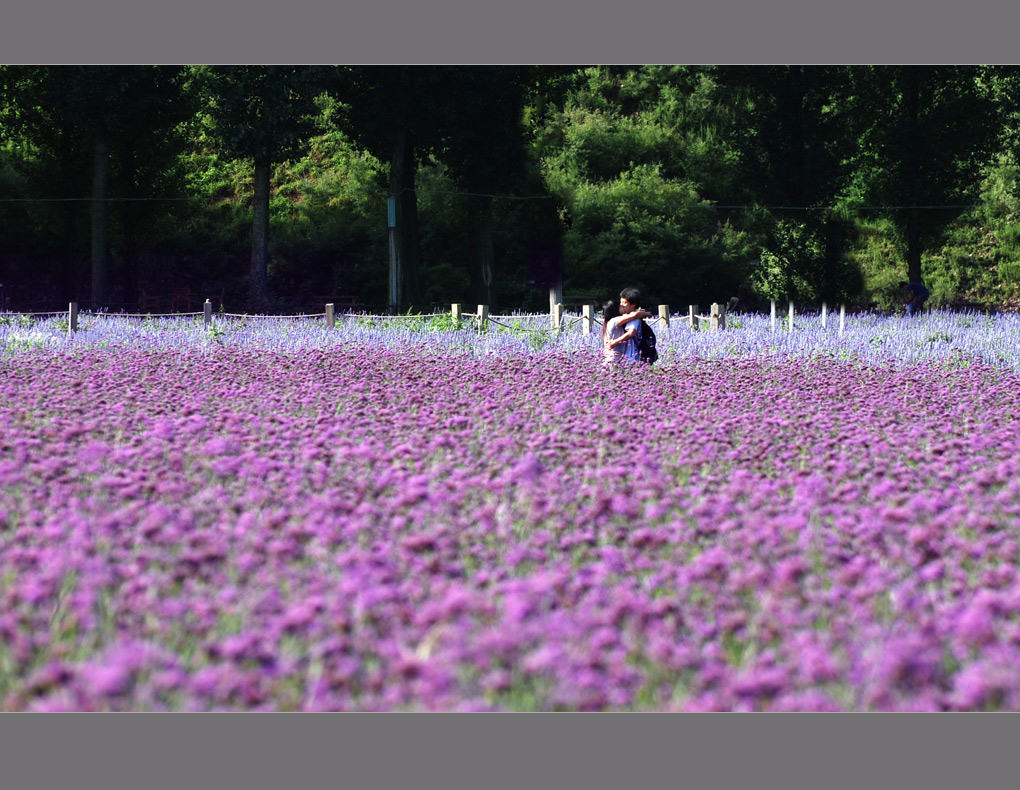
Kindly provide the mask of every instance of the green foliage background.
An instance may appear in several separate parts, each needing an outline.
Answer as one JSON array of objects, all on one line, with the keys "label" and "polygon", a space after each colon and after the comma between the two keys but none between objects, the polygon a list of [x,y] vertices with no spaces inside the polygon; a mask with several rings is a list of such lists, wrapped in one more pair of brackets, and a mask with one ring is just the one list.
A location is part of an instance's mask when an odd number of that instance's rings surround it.
[{"label": "green foliage background", "polygon": [[[584,67],[507,72],[499,106],[475,99],[493,77],[440,69],[420,83],[443,87],[416,127],[422,141],[416,165],[420,300],[419,309],[471,302],[475,290],[469,225],[481,194],[490,195],[497,309],[545,310],[549,288],[537,277],[532,258],[539,236],[559,246],[565,301],[611,298],[627,285],[641,288],[650,303],[705,304],[739,294],[746,307],[762,307],[771,299],[816,303],[824,299],[895,310],[901,300],[896,285],[907,276],[908,239],[897,214],[882,208],[897,198],[892,145],[868,119],[896,112],[895,80],[880,67],[829,67],[824,71],[684,66]],[[129,169],[113,145],[109,239],[112,282],[127,282],[130,274],[155,291],[185,280],[199,298],[223,296],[227,308],[242,307],[249,267],[253,183],[251,161],[225,145],[207,94],[200,90],[202,69],[193,66],[160,82],[189,101],[148,130],[136,117],[129,132],[141,147],[143,167]],[[389,165],[365,147],[368,134],[383,151],[379,129],[362,129],[351,102],[364,93],[345,91],[346,70],[339,68],[322,79],[315,125],[301,132],[285,161],[273,163],[270,200],[269,289],[275,311],[309,309],[325,296],[353,295],[368,309],[385,309],[388,280],[387,200]],[[88,124],[56,99],[64,75],[38,67],[1,67],[0,77],[0,276],[7,298],[30,308],[63,298],[67,278],[79,295],[88,286],[91,171]],[[932,98],[932,117],[952,117],[956,101],[974,103],[970,83],[979,84],[991,150],[974,173],[938,185],[943,201],[959,200],[963,209],[933,218],[919,261],[934,306],[1020,306],[1020,169],[1016,154],[1016,70],[1001,67],[951,74],[953,89]],[[933,156],[965,158],[967,141],[939,138]],[[145,199],[131,215],[120,201],[132,193]],[[513,134],[497,134],[512,116],[519,119]],[[812,123],[795,122],[793,109],[812,116]],[[358,72],[361,91],[374,72]],[[797,174],[820,173],[810,182]]]}]

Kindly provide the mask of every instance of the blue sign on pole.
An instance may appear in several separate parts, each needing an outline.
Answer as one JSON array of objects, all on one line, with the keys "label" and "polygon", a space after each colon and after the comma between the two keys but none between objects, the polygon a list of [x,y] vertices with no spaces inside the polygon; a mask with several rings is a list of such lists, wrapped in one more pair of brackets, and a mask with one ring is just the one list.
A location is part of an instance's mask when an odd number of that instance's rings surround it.
[{"label": "blue sign on pole", "polygon": [[395,196],[391,195],[388,199],[388,228],[396,228],[396,211]]}]

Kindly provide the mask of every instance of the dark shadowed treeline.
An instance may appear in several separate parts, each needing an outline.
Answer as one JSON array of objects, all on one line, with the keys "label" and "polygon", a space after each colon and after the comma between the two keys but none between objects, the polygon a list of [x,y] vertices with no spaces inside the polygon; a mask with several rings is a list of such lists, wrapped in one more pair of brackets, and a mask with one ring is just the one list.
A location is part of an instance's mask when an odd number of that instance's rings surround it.
[{"label": "dark shadowed treeline", "polygon": [[568,304],[608,297],[633,284],[657,302],[706,304],[736,295],[750,308],[776,298],[892,306],[900,279],[923,279],[936,304],[981,304],[1000,308],[1020,301],[1020,245],[1016,121],[1018,81],[1014,67],[682,66],[609,67],[381,66],[0,66],[0,307],[47,310],[70,300],[109,310],[196,309],[207,297],[228,310],[319,311],[325,299],[373,310],[409,310],[459,302],[528,310],[547,309],[551,288]]}]

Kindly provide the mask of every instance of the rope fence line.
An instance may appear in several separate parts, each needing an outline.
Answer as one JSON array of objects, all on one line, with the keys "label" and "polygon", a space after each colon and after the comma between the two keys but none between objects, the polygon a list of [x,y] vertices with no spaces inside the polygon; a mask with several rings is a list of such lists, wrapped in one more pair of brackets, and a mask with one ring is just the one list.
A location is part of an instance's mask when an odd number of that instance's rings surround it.
[{"label": "rope fence line", "polygon": [[[548,331],[550,330],[539,328],[534,328],[519,326],[513,326],[502,322],[489,315],[487,321],[510,330],[513,331],[539,333]],[[507,318],[506,316],[502,316],[503,318]]]},{"label": "rope fence line", "polygon": [[431,314],[402,314],[384,315],[362,314],[346,314],[350,317],[357,318],[391,320],[417,320],[429,318],[438,318],[447,315],[446,313],[433,313]]},{"label": "rope fence line", "polygon": [[103,315],[128,318],[141,318],[145,319],[152,318],[160,318],[164,317],[169,318],[194,317],[202,316],[203,312],[173,313],[93,313],[93,315]]},{"label": "rope fence line", "polygon": [[490,316],[488,319],[490,322],[495,324],[499,326],[502,326],[509,329],[515,329],[515,327],[511,326],[500,321],[495,318]]},{"label": "rope fence line", "polygon": [[[297,319],[320,318],[324,317],[326,313],[304,314],[247,314],[225,313],[219,313],[218,316],[223,317],[238,318],[244,320],[251,318],[262,319]],[[201,312],[194,314],[179,314],[182,315],[203,315]]]},{"label": "rope fence line", "polygon": [[[534,332],[552,331],[558,334],[580,323],[583,335],[594,334],[594,328],[603,324],[594,313],[591,305],[583,305],[582,316],[563,317],[563,303],[555,304],[549,315],[551,325],[548,329],[520,326],[521,318],[535,319],[544,314],[491,316],[486,305],[478,305],[477,314],[464,313],[460,303],[452,303],[450,313],[390,315],[342,314],[355,320],[397,320],[418,321],[449,316],[458,327],[469,315],[473,318],[474,328],[483,332],[489,322],[513,331]],[[712,330],[726,330],[727,304],[713,303],[709,315],[702,315],[697,305],[689,305],[686,324],[693,330],[698,330],[705,321]],[[333,329],[336,325],[335,305],[329,302],[324,313],[286,315],[218,313],[218,318],[291,320],[324,319],[327,327]],[[68,312],[8,313],[0,316],[39,317],[67,316],[69,337],[78,331],[78,302],[70,302]],[[211,329],[213,316],[212,303],[207,298],[203,312],[156,314],[161,317],[188,318],[202,316],[205,327]],[[651,315],[645,320],[650,324],[661,324],[669,331],[671,318],[669,305],[658,305],[658,315]],[[99,311],[88,315],[133,318],[154,318],[153,314],[104,313]],[[794,332],[795,305],[790,300],[787,331]],[[841,304],[839,312],[839,335],[843,336],[845,319],[845,305]],[[771,328],[774,333],[778,326],[775,300],[771,304]],[[822,328],[827,327],[828,305],[822,301],[821,314]],[[515,326],[504,322],[510,320],[516,321]]]}]

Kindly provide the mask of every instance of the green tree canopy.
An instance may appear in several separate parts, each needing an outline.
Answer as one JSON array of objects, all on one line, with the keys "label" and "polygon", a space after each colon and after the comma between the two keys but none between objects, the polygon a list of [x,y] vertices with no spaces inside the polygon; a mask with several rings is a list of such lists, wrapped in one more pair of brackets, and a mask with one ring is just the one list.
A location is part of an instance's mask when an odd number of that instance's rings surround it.
[{"label": "green tree canopy", "polygon": [[224,155],[229,158],[254,160],[254,186],[251,261],[249,280],[249,307],[253,310],[265,310],[269,303],[268,268],[270,172],[272,164],[290,159],[298,155],[318,128],[317,121],[319,113],[315,100],[325,87],[325,75],[320,67],[300,66],[225,66],[202,69],[200,73],[210,97],[209,109]]},{"label": "green tree canopy", "polygon": [[885,66],[854,68],[849,114],[860,144],[854,160],[855,180],[848,192],[851,204],[879,206],[905,237],[907,253],[907,277],[914,282],[922,280],[921,253],[937,241],[942,232],[979,194],[982,173],[991,161],[1004,136],[1004,105],[995,99],[990,70],[974,66]]}]

